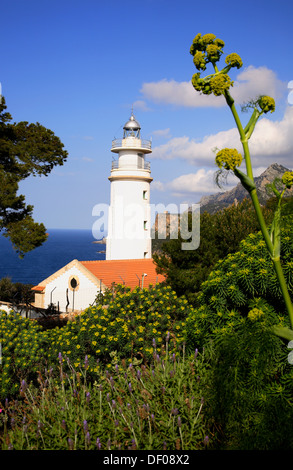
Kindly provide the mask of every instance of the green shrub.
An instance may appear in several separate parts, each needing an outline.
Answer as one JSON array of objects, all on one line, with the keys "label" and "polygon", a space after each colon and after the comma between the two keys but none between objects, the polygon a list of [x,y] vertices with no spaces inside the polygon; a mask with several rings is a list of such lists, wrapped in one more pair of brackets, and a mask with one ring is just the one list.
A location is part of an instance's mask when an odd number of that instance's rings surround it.
[{"label": "green shrub", "polygon": [[17,313],[8,314],[4,312],[0,312],[0,342],[1,346],[0,369],[0,397],[7,397],[13,395],[18,392],[20,381],[24,378],[30,380],[40,365],[45,353],[45,346],[42,334],[42,329],[34,322],[28,319],[24,319]]},{"label": "green shrub", "polygon": [[[192,357],[185,357],[184,353],[174,355],[167,352],[167,342],[165,356],[156,354],[154,362],[148,366],[126,365],[126,360],[113,365],[111,372],[96,374],[97,381],[89,383],[87,379],[88,364],[76,370],[70,362],[59,355],[59,365],[55,373],[51,370],[39,374],[39,387],[30,387],[24,380],[21,385],[21,394],[24,399],[17,402],[7,402],[1,406],[0,421],[0,449],[27,450],[84,450],[151,449],[155,450],[204,449],[212,435],[204,416],[207,373],[204,356],[196,352]],[[71,373],[65,374],[64,369],[65,364]]]},{"label": "green shrub", "polygon": [[[289,326],[289,320],[272,264],[260,234],[251,234],[241,244],[241,249],[218,263],[208,279],[203,284],[199,298],[201,305],[192,311],[186,320],[186,339],[188,348],[205,346],[212,368],[212,384],[209,390],[210,412],[223,432],[218,447],[238,449],[293,449],[292,429],[293,407],[293,368],[288,362],[288,342],[272,334],[272,326]],[[284,227],[282,237],[282,262],[289,291],[293,292],[292,277],[293,273],[292,256],[292,229]]]},{"label": "green shrub", "polygon": [[284,341],[269,332],[267,323],[268,307],[261,309],[259,305],[252,309],[247,318],[233,330],[221,335],[215,340],[213,360],[212,381],[207,398],[211,406],[211,413],[222,432],[219,442],[221,448],[241,450],[293,450],[292,424],[293,416],[293,366],[288,363],[288,348]]},{"label": "green shrub", "polygon": [[64,327],[46,331],[44,334],[47,338],[48,348],[47,355],[49,363],[57,357],[59,352],[69,357],[72,363],[76,366],[82,362],[87,355],[92,373],[97,369],[97,359],[104,364],[111,362],[111,355],[115,354],[119,357],[131,360],[135,357],[146,362],[153,358],[155,344],[159,353],[164,346],[166,335],[170,334],[170,348],[184,343],[185,331],[185,324],[184,319],[192,310],[186,299],[177,297],[170,287],[157,286],[142,290],[138,288],[132,291],[122,286],[118,286],[114,294],[108,292],[102,301],[107,305],[98,304],[87,309]]}]

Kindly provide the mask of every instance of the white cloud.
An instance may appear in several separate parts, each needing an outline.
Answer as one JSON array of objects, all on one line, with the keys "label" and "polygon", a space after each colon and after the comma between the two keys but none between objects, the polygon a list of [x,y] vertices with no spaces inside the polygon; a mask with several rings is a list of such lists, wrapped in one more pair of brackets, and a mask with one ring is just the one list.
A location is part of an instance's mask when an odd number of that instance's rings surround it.
[{"label": "white cloud", "polygon": [[[293,107],[288,106],[282,120],[278,121],[272,121],[266,117],[261,118],[258,122],[249,143],[252,160],[253,165],[257,167],[266,167],[272,163],[278,162],[289,168],[292,166],[293,146],[292,132],[293,126]],[[205,136],[201,141],[197,141],[186,136],[170,139],[167,143],[153,148],[152,158],[163,159],[182,159],[191,164],[201,167],[214,167],[215,155],[213,149],[217,148],[221,149],[226,147],[231,148],[235,148],[242,153],[242,147],[239,139],[239,135],[236,127],[226,131],[222,131],[216,134]]]},{"label": "white cloud", "polygon": [[146,111],[150,111],[150,109],[146,102],[143,100],[138,100],[133,103],[133,107],[135,110]]},{"label": "white cloud", "polygon": [[[191,81],[185,82],[179,82],[172,80],[163,79],[157,82],[144,83],[141,88],[141,92],[145,98],[157,103],[162,103],[188,107],[221,107],[227,104],[222,96],[218,97],[211,95],[203,95],[193,89]],[[238,74],[231,89],[231,93],[237,103],[241,104],[262,94],[265,94],[277,99],[282,95],[287,87],[287,85],[280,81],[274,72],[266,67],[257,67],[249,66]]]},{"label": "white cloud", "polygon": [[170,132],[170,128],[166,128],[168,129],[161,129],[153,131],[152,134],[153,136],[158,137],[169,138],[171,137]]},{"label": "white cloud", "polygon": [[293,107],[288,106],[282,120],[280,121],[272,121],[267,118],[264,118],[259,121],[251,138],[250,143],[250,147],[255,163],[262,166],[264,156],[269,164],[278,161],[291,169],[293,160],[293,141],[292,137],[293,121]]},{"label": "white cloud", "polygon": [[240,148],[239,137],[236,129],[231,129],[226,131],[222,131],[214,135],[207,136],[200,142],[197,141],[186,136],[182,137],[178,137],[171,139],[165,144],[153,148],[152,158],[163,159],[183,159],[187,161],[191,164],[194,164],[198,166],[209,166],[213,164],[215,159],[215,154],[213,151],[214,147],[220,149],[226,147]]},{"label": "white cloud", "polygon": [[199,193],[210,194],[219,191],[219,188],[215,185],[214,181],[214,177],[215,171],[211,170],[200,169],[195,173],[185,174],[180,176],[176,178],[167,185],[169,189],[177,193]]},{"label": "white cloud", "polygon": [[206,96],[195,91],[191,83],[192,82],[179,82],[172,80],[163,79],[163,80],[156,82],[143,83],[141,90],[142,94],[148,99],[156,103],[162,103],[188,107],[215,107],[224,106],[225,102],[223,97],[216,97],[212,95]]},{"label": "white cloud", "polygon": [[160,191],[169,192],[174,196],[179,198],[186,197],[192,200],[197,197],[199,198],[203,195],[207,195],[228,190],[235,186],[240,181],[233,175],[229,175],[227,183],[224,189],[220,189],[216,184],[214,179],[216,170],[216,166],[213,170],[208,170],[203,168],[198,170],[194,173],[184,174],[177,177],[171,181],[164,183],[157,181],[152,183],[152,189]]},{"label": "white cloud", "polygon": [[249,100],[254,99],[260,95],[267,95],[272,97],[276,100],[280,98],[288,86],[276,77],[275,72],[263,66],[257,68],[252,66],[251,65],[238,74],[231,92],[236,102],[240,104]]}]

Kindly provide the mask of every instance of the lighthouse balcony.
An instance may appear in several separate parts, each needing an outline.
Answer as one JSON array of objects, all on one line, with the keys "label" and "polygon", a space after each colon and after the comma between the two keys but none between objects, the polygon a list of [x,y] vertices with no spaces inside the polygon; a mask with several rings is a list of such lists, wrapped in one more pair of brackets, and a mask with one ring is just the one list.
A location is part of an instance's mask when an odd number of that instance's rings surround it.
[{"label": "lighthouse balcony", "polygon": [[125,170],[129,169],[138,170],[145,170],[150,171],[150,162],[146,161],[143,159],[139,159],[136,164],[130,163],[122,165],[119,165],[119,159],[117,160],[113,160],[112,163],[112,170],[116,170],[121,169]]},{"label": "lighthouse balcony", "polygon": [[128,138],[118,139],[114,139],[112,142],[112,146],[111,151],[115,152],[119,152],[119,150],[124,149],[132,149],[143,150],[145,154],[146,153],[150,153],[151,151],[151,144],[152,144],[151,140],[140,139],[133,137],[126,137]]}]

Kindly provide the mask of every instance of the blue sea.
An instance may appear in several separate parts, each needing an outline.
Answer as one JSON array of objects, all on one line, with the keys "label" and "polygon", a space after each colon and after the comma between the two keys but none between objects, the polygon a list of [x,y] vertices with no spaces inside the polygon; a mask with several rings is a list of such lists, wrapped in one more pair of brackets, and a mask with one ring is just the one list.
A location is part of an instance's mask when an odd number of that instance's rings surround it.
[{"label": "blue sea", "polygon": [[4,277],[9,277],[12,282],[17,282],[36,285],[49,276],[70,262],[74,259],[81,261],[90,260],[101,260],[105,259],[105,253],[98,253],[105,250],[105,245],[96,243],[91,230],[52,229],[48,229],[47,232],[49,234],[48,238],[44,244],[28,253],[21,260],[14,250],[10,241],[0,234],[0,279]]}]

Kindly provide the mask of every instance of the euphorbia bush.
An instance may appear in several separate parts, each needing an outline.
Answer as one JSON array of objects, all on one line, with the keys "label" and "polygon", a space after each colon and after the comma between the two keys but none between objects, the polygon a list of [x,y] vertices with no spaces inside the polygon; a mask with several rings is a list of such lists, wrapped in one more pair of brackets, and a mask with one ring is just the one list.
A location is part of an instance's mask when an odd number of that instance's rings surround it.
[{"label": "euphorbia bush", "polygon": [[[270,261],[262,236],[258,233],[249,235],[241,244],[241,248],[237,253],[231,254],[217,264],[202,288],[199,298],[201,305],[186,318],[187,348],[195,344],[199,347],[204,346],[212,367],[212,383],[208,390],[210,410],[222,433],[219,444],[220,448],[247,449],[293,449],[291,426],[293,415],[293,367],[288,361],[288,341],[273,334],[276,324],[279,329],[290,326],[280,287]],[[293,236],[291,227],[283,228],[281,259],[289,291],[293,292],[293,267],[292,263],[293,247]]]},{"label": "euphorbia bush", "polygon": [[0,342],[1,346],[0,369],[0,397],[7,397],[18,392],[20,381],[25,377],[28,381],[33,377],[40,366],[45,354],[46,349],[41,327],[36,322],[23,318],[17,313],[8,314],[2,311],[0,314]]},{"label": "euphorbia bush", "polygon": [[155,343],[159,353],[164,346],[166,335],[170,335],[170,348],[184,343],[185,330],[185,318],[191,312],[192,308],[184,297],[179,298],[170,287],[162,286],[155,286],[148,289],[142,289],[137,288],[132,291],[122,286],[117,286],[116,291],[107,292],[102,302],[87,309],[61,329],[57,328],[46,332],[49,347],[48,356],[49,361],[57,357],[59,352],[69,357],[73,364],[78,365],[86,355],[89,361],[91,370],[95,371],[97,358],[104,363],[111,362],[111,354],[115,353],[119,357],[131,360],[135,357],[145,362],[152,359]]}]

